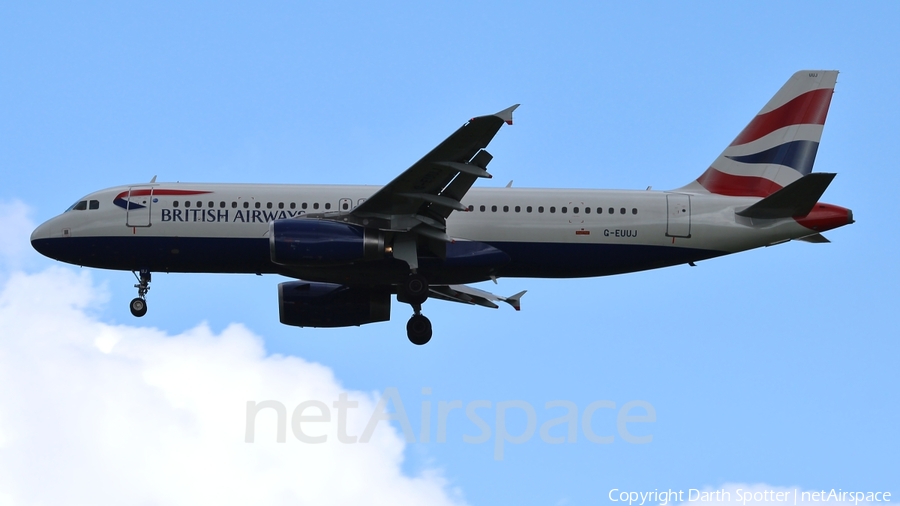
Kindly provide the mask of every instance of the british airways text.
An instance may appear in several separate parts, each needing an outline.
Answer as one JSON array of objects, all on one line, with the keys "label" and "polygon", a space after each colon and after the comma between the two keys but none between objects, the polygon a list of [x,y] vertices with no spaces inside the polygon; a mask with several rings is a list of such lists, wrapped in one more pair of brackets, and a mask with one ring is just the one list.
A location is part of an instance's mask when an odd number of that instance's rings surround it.
[{"label": "british airways text", "polygon": [[273,220],[291,218],[304,214],[304,211],[284,210],[273,211],[269,210],[236,210],[232,214],[232,210],[214,209],[169,209],[163,208],[161,212],[161,222],[206,222],[239,223],[267,223]]}]

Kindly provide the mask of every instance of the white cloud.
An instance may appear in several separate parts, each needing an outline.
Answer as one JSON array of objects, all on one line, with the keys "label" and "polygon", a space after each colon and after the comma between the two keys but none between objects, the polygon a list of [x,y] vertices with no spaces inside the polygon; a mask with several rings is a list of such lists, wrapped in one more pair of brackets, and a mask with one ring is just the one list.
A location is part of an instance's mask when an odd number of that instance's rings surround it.
[{"label": "white cloud", "polygon": [[23,265],[28,255],[32,252],[29,239],[31,233],[35,227],[30,218],[31,211],[29,207],[17,199],[10,202],[0,202],[0,231],[2,231],[2,240],[0,240],[0,266],[8,269],[19,268]]},{"label": "white cloud", "polygon": [[[55,267],[37,274],[12,273],[3,283],[0,293],[0,504],[439,504],[461,503],[459,496],[435,470],[411,477],[401,473],[404,445],[400,432],[383,422],[369,443],[343,444],[336,441],[336,423],[322,424],[318,434],[328,434],[328,443],[317,445],[302,443],[292,436],[290,414],[301,401],[315,399],[331,404],[344,390],[328,367],[288,356],[266,356],[261,339],[240,325],[233,325],[216,335],[205,324],[175,336],[150,328],[102,323],[89,310],[105,297],[86,271],[79,275],[66,268]],[[246,402],[271,399],[284,403],[288,416],[287,442],[276,443],[274,410],[257,415],[255,443],[245,443]],[[347,433],[361,434],[376,404],[371,394],[348,392],[360,407],[351,411]]]}]

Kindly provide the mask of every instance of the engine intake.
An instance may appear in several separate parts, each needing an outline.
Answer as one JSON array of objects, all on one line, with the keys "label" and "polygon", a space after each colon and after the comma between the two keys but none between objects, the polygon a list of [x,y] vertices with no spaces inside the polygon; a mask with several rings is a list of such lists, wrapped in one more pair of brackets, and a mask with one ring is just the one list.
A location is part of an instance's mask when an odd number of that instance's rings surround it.
[{"label": "engine intake", "polygon": [[303,327],[335,327],[356,326],[390,320],[391,294],[387,291],[380,291],[367,288],[351,287],[335,284],[298,281],[278,284],[279,312],[281,324]]},{"label": "engine intake", "polygon": [[320,219],[285,219],[271,221],[269,233],[271,261],[277,264],[284,265],[337,264],[350,263],[363,260],[376,260],[384,257],[384,235],[379,231],[365,228],[352,224]]}]

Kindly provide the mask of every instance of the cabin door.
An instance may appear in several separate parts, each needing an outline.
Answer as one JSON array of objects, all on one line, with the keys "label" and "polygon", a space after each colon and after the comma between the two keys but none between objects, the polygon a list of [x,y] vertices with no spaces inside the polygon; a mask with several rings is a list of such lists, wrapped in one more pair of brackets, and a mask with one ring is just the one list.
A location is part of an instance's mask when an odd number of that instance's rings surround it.
[{"label": "cabin door", "polygon": [[153,187],[149,186],[136,186],[130,188],[128,193],[126,209],[127,216],[126,223],[128,227],[149,227],[152,203],[153,199]]},{"label": "cabin door", "polygon": [[672,193],[667,195],[667,230],[666,235],[672,237],[680,237],[689,238],[691,235],[691,209],[690,196],[685,194],[676,194]]}]

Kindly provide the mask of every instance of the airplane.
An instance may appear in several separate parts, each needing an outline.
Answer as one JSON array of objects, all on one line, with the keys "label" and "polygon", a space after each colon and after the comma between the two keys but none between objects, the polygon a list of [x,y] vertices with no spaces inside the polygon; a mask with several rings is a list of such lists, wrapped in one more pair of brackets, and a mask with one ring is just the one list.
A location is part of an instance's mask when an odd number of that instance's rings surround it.
[{"label": "airplane", "polygon": [[818,201],[836,174],[811,172],[837,78],[838,71],[806,70],[795,73],[715,160],[696,180],[671,191],[504,188],[472,188],[477,179],[492,177],[486,169],[493,157],[485,149],[503,124],[512,124],[513,106],[494,114],[471,119],[416,163],[385,186],[159,183],[155,181],[109,188],[84,196],[64,212],[39,226],[31,235],[32,246],[45,256],[76,265],[133,272],[139,282],[129,310],[137,317],[145,315],[152,272],[277,274],[294,279],[278,285],[279,316],[283,324],[302,327],[356,326],[390,320],[392,295],[414,311],[406,326],[409,341],[420,346],[432,339],[432,325],[421,309],[428,298],[496,308],[501,301],[519,310],[522,292],[504,298],[466,285],[505,277],[560,278],[605,276],[683,264],[794,240],[816,243],[830,242],[820,233],[855,222],[849,209]]}]

